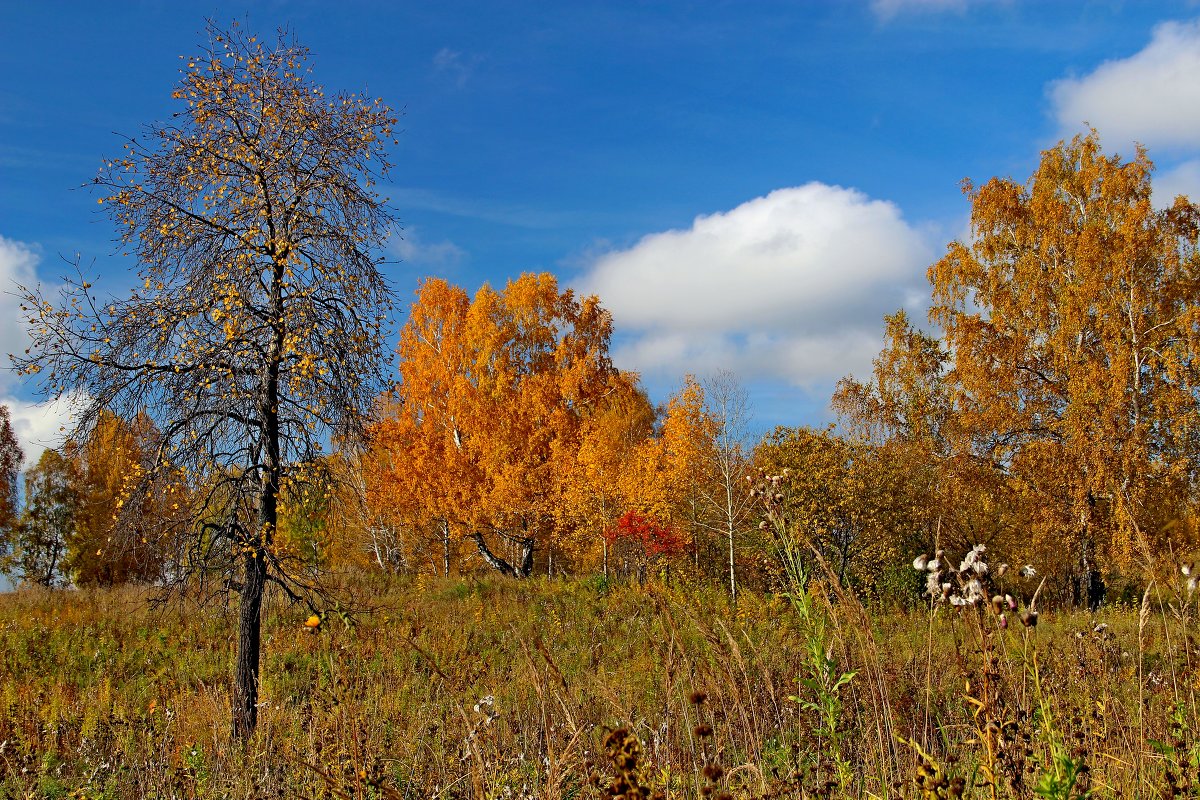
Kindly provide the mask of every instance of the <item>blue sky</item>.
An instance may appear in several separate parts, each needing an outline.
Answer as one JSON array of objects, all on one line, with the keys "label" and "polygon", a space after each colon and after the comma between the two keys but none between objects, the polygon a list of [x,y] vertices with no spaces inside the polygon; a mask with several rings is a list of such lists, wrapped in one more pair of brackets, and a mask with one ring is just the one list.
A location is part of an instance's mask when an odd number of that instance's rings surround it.
[{"label": "blue sky", "polygon": [[[170,116],[180,55],[196,52],[207,16],[224,25],[235,19],[263,34],[286,24],[313,52],[314,79],[331,89],[364,89],[404,112],[389,195],[405,232],[391,244],[388,272],[404,305],[422,276],[437,275],[472,289],[529,271],[553,271],[567,285],[598,293],[617,321],[614,355],[619,366],[640,371],[655,400],[664,400],[685,374],[732,370],[749,391],[756,432],[778,424],[821,424],[834,383],[848,372],[864,378],[879,347],[882,315],[903,306],[923,319],[926,269],[950,240],[967,234],[962,178],[1028,177],[1042,149],[1095,123],[1108,150],[1132,155],[1134,140],[1145,143],[1159,167],[1155,193],[1200,195],[1200,6],[1195,2],[1047,2],[1043,0],[863,0],[859,2],[336,2],[1,2],[0,7],[0,281],[54,281],[74,252],[116,293],[130,283],[129,264],[113,256],[113,229],[81,184],[143,124]],[[9,404],[31,456],[55,441],[62,409],[45,409],[26,385],[3,373],[0,400]],[[25,348],[12,297],[0,297],[0,347],[6,353]]]}]

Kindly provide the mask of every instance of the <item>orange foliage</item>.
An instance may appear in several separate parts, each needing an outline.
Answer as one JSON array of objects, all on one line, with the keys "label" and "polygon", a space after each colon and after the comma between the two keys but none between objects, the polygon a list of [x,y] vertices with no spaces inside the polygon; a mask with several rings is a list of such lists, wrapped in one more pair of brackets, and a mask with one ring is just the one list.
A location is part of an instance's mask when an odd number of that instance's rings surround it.
[{"label": "orange foliage", "polygon": [[535,550],[542,554],[546,567],[586,562],[598,544],[597,532],[620,505],[619,495],[608,490],[622,455],[649,431],[647,404],[633,380],[615,369],[607,357],[612,319],[593,296],[579,301],[570,290],[560,293],[554,276],[525,274],[499,292],[486,285],[471,300],[463,290],[433,278],[422,283],[399,344],[400,379],[395,391],[380,401],[381,420],[374,426],[363,472],[371,507],[412,528],[446,526],[457,542],[469,537],[487,563],[507,574],[528,575]]},{"label": "orange foliage", "polygon": [[1028,185],[997,179],[967,191],[972,203],[973,243],[952,243],[946,256],[928,271],[934,292],[931,319],[943,327],[955,361],[949,376],[960,426],[959,444],[999,465],[1041,512],[1037,527],[1051,551],[1061,551],[1064,533],[1074,541],[1085,570],[1103,554],[1116,563],[1128,561],[1142,533],[1155,536],[1182,513],[1189,479],[1197,467],[1197,390],[1200,385],[1200,307],[1195,303],[1200,209],[1181,198],[1169,209],[1157,212],[1151,204],[1151,163],[1142,150],[1128,163],[1102,153],[1095,132],[1047,151]]}]

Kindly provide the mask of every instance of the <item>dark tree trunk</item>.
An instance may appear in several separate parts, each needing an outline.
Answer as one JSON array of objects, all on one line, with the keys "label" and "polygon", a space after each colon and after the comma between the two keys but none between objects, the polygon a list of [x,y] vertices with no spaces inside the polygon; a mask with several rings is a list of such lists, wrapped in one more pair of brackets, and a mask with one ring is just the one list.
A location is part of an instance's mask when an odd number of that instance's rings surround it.
[{"label": "dark tree trunk", "polygon": [[285,331],[282,301],[282,285],[286,259],[276,257],[273,272],[272,295],[273,320],[271,345],[259,408],[259,417],[262,423],[262,481],[259,494],[257,527],[250,537],[250,551],[245,558],[245,580],[241,597],[233,715],[233,738],[245,744],[254,733],[257,723],[259,668],[261,649],[261,610],[267,575],[266,556],[271,547],[278,522],[278,508],[282,469],[281,434],[279,414],[280,371],[283,357]]},{"label": "dark tree trunk", "polygon": [[515,567],[506,560],[492,552],[484,540],[482,533],[476,532],[470,536],[475,542],[481,555],[487,563],[502,574],[513,578],[527,578],[532,572],[535,548],[533,538],[523,538],[518,540],[521,550],[521,561],[519,566]]},{"label": "dark tree trunk", "polygon": [[261,612],[266,576],[266,565],[261,550],[245,555],[245,570],[241,593],[235,674],[235,689],[233,701],[233,735],[236,740],[247,741],[254,732],[257,722],[259,667],[261,644]]}]

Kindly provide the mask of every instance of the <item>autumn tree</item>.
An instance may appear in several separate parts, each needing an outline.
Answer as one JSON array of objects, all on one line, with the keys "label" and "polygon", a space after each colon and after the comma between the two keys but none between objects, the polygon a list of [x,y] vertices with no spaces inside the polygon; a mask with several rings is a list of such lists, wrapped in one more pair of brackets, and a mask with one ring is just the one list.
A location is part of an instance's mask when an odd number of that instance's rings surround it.
[{"label": "autumn tree", "polygon": [[25,582],[50,587],[69,584],[71,577],[67,564],[68,548],[75,535],[77,518],[80,506],[79,476],[74,461],[55,449],[46,449],[36,464],[25,473],[25,504],[16,530],[13,550],[8,570]]},{"label": "autumn tree", "polygon": [[809,546],[817,551],[841,585],[872,589],[888,568],[911,562],[904,549],[914,535],[914,504],[910,502],[908,463],[894,459],[894,449],[839,435],[831,428],[823,429],[777,427],[754,448],[754,463],[759,475],[779,477],[773,483],[780,496],[774,506],[788,527],[783,533],[794,538],[802,553]]},{"label": "autumn tree", "polygon": [[934,294],[930,320],[942,327],[953,365],[947,376],[954,404],[956,447],[992,464],[1038,512],[1030,533],[1074,554],[1073,570],[1090,584],[1078,592],[1096,598],[1099,565],[1126,562],[1143,533],[1151,546],[1187,515],[1200,457],[1197,398],[1200,385],[1200,254],[1197,250],[1200,209],[1182,197],[1160,212],[1151,205],[1151,162],[1142,148],[1129,163],[1103,153],[1095,131],[1046,151],[1028,183],[998,178],[964,189],[971,202],[972,241],[951,243],[945,256],[928,271]]},{"label": "autumn tree", "polygon": [[632,510],[621,515],[604,533],[605,539],[623,561],[631,562],[640,582],[645,583],[649,566],[678,555],[684,552],[686,544],[681,534],[672,526]]},{"label": "autumn tree", "polygon": [[427,280],[419,288],[398,345],[400,381],[396,391],[379,398],[376,411],[378,422],[369,430],[369,446],[361,459],[367,503],[374,520],[367,530],[378,561],[413,563],[431,531],[438,537],[442,573],[449,574],[455,549],[449,525],[477,499],[482,478],[465,453],[459,420],[472,413],[467,404],[471,350],[467,342],[466,319],[471,302],[466,292],[441,280]]},{"label": "autumn tree", "polygon": [[749,417],[748,397],[730,373],[721,373],[704,383],[688,374],[679,389],[667,400],[654,436],[646,436],[622,455],[616,487],[623,501],[623,511],[636,511],[678,531],[685,541],[697,569],[706,568],[722,574],[733,596],[737,595],[736,560],[739,540],[749,521],[751,503],[744,480],[749,470],[749,454],[744,447]]},{"label": "autumn tree", "polygon": [[606,400],[629,389],[607,356],[612,320],[595,297],[579,299],[569,290],[560,292],[553,276],[524,274],[499,291],[484,285],[472,299],[461,289],[431,278],[422,284],[398,344],[400,382],[388,398],[372,438],[378,470],[371,475],[373,497],[416,523],[440,525],[448,541],[468,539],[485,562],[503,574],[523,578],[533,571],[535,555],[540,550],[548,571],[554,558],[568,565],[596,541],[579,538],[579,520],[563,502],[578,474],[579,451],[593,417],[604,409]]},{"label": "autumn tree", "polygon": [[[906,535],[897,538],[898,546],[931,551],[943,546],[966,549],[980,542],[995,543],[997,519],[982,510],[996,507],[993,501],[1001,483],[991,466],[979,461],[958,446],[957,421],[948,373],[953,362],[941,339],[915,328],[903,310],[885,317],[883,348],[874,361],[870,380],[861,381],[850,375],[840,380],[830,405],[837,413],[843,437],[868,452],[883,475],[901,480],[899,504],[908,510],[905,521],[897,523]],[[898,552],[901,562],[907,563],[906,553]]]},{"label": "autumn tree", "polygon": [[9,572],[15,563],[13,559],[19,546],[20,533],[18,499],[18,477],[24,455],[15,436],[8,407],[0,405],[0,571]]},{"label": "autumn tree", "polygon": [[950,364],[950,356],[939,339],[914,328],[904,310],[885,316],[884,344],[880,354],[874,359],[872,379],[864,383],[849,375],[839,382],[832,401],[833,409],[838,412],[842,425],[853,438],[870,443],[901,442],[927,452],[930,458],[941,458],[949,455],[948,429],[953,423],[953,403],[946,377]]},{"label": "autumn tree", "polygon": [[278,554],[294,563],[297,571],[346,573],[367,566],[372,559],[362,544],[362,532],[368,525],[360,462],[361,448],[355,447],[320,456],[306,466],[302,479],[289,481],[286,492],[280,498]]},{"label": "autumn tree", "polygon": [[632,475],[640,487],[644,503],[634,507],[672,521],[679,530],[685,531],[696,566],[700,566],[702,543],[709,539],[709,523],[712,517],[707,498],[709,463],[716,431],[715,422],[707,410],[704,387],[693,375],[686,375],[680,388],[668,398],[658,436],[642,448],[637,459],[638,471]]},{"label": "autumn tree", "polygon": [[101,300],[84,277],[68,279],[58,302],[27,290],[24,304],[33,342],[30,355],[14,359],[25,374],[41,373],[50,396],[73,391],[87,399],[79,423],[87,431],[107,408],[129,420],[147,413],[160,427],[160,442],[148,472],[130,492],[147,491],[156,472],[176,468],[197,488],[190,536],[180,548],[168,575],[179,580],[211,565],[206,556],[217,554],[240,568],[240,605],[234,695],[233,734],[245,741],[256,727],[262,603],[268,581],[310,604],[317,586],[291,573],[275,549],[281,496],[328,443],[332,432],[352,438],[379,390],[381,328],[389,312],[389,292],[376,255],[394,225],[371,185],[388,167],[385,150],[396,120],[383,102],[353,94],[328,95],[309,78],[308,51],[283,33],[269,46],[239,28],[223,31],[210,25],[203,53],[186,61],[174,95],[179,107],[167,123],[151,125],[102,168],[93,182],[127,252],[137,259],[138,283],[126,298]]},{"label": "autumn tree", "polygon": [[[123,419],[108,411],[102,411],[83,441],[67,442],[63,454],[71,463],[68,474],[73,482],[70,500],[51,482],[46,499],[59,514],[69,505],[74,508],[74,525],[67,538],[68,551],[65,565],[74,583],[81,586],[109,586],[130,582],[154,582],[160,580],[170,546],[161,535],[167,520],[179,516],[168,506],[184,504],[185,493],[164,470],[152,475],[153,462],[159,445],[159,430],[144,412],[131,421]],[[134,495],[134,489],[146,476],[148,485]]]},{"label": "autumn tree", "polygon": [[737,541],[747,524],[752,504],[744,481],[749,472],[749,455],[745,449],[750,419],[749,396],[731,372],[722,371],[710,378],[704,386],[707,416],[713,435],[703,453],[707,479],[701,489],[710,511],[709,526],[724,542],[727,556],[727,577],[731,597],[737,598],[736,555]]},{"label": "autumn tree", "polygon": [[656,488],[661,486],[658,464],[645,458],[646,451],[654,446],[655,409],[633,375],[623,374],[613,375],[611,390],[583,420],[573,473],[565,479],[561,510],[562,523],[576,528],[582,537],[591,535],[601,541],[601,570],[606,577],[609,573],[610,547],[613,540],[609,534],[619,517],[632,511],[663,519],[668,518]]}]

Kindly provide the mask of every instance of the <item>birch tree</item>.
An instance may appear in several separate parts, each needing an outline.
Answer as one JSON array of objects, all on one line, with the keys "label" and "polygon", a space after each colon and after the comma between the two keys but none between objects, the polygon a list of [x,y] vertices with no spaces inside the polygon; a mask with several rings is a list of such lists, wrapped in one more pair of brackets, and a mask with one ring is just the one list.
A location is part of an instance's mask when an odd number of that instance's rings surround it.
[{"label": "birch tree", "polygon": [[1095,131],[1045,151],[1036,172],[1026,184],[996,177],[978,188],[968,184],[973,241],[951,243],[946,256],[928,270],[933,290],[931,320],[942,327],[954,364],[947,377],[954,403],[958,446],[990,461],[1042,510],[1033,531],[1047,540],[1047,550],[1062,552],[1067,541],[1093,603],[1100,558],[1127,561],[1135,550],[1172,530],[1178,535],[1197,476],[1200,435],[1197,398],[1200,391],[1200,208],[1181,197],[1161,212],[1151,205],[1152,163],[1141,148],[1130,162],[1103,152]]}]

